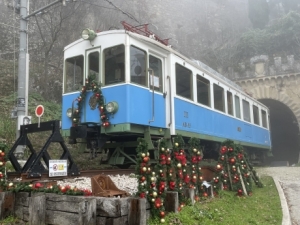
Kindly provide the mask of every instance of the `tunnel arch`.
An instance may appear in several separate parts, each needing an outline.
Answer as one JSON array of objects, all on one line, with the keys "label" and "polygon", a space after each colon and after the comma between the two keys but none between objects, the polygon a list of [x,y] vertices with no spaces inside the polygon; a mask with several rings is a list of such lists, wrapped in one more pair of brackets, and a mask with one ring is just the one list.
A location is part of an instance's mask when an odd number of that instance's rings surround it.
[{"label": "tunnel arch", "polygon": [[290,165],[295,163],[299,163],[300,157],[300,137],[299,133],[300,119],[300,95],[298,95],[298,82],[300,82],[300,74],[295,75],[285,75],[275,76],[259,77],[235,82],[242,87],[249,94],[260,101],[264,104],[269,107],[270,111],[271,134],[272,140],[272,148],[273,156],[270,160],[277,161],[288,161]]},{"label": "tunnel arch", "polygon": [[288,161],[290,165],[298,163],[299,157],[299,136],[300,138],[299,125],[297,119],[291,109],[281,102],[273,99],[260,99],[258,100],[268,107],[270,111],[270,126],[271,132],[272,150],[273,156],[268,160],[277,161]]}]

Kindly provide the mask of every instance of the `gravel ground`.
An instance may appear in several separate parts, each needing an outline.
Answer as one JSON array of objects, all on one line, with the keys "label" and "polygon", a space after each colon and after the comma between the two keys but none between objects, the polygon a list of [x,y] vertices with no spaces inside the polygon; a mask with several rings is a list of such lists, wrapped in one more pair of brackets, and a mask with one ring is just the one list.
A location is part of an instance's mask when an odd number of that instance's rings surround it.
[{"label": "gravel ground", "polygon": [[289,209],[291,220],[291,224],[294,225],[300,225],[300,171],[300,167],[266,167],[262,168],[255,168],[259,176],[269,175],[277,179],[279,182],[283,190]]}]

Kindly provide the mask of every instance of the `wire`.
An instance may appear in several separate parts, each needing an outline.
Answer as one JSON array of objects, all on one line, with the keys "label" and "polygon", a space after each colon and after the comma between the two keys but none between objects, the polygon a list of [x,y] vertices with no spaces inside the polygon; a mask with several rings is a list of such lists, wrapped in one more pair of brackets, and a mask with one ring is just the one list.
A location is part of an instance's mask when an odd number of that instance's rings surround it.
[{"label": "wire", "polygon": [[108,0],[104,0],[120,11],[124,14],[126,15],[130,18],[134,20],[138,23],[140,24],[140,22],[138,20],[128,13],[125,12],[121,9],[115,5],[110,1]]},{"label": "wire", "polygon": [[81,1],[81,2],[95,6],[100,8],[104,8],[112,10],[116,10],[121,12],[128,17],[133,20],[140,24],[140,22],[135,18],[131,14],[124,11],[117,6],[115,4],[108,0],[103,0],[107,2],[115,8],[111,8],[104,6],[102,6],[95,4],[85,1]]}]

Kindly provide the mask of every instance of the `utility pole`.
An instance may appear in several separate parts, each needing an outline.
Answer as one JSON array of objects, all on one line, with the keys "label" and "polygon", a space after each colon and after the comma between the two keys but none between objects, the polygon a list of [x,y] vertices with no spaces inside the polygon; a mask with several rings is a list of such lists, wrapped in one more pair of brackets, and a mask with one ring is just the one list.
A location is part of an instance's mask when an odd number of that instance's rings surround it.
[{"label": "utility pole", "polygon": [[[28,15],[29,11],[29,0],[19,0],[20,4],[20,31],[19,50],[18,73],[18,89],[17,106],[16,111],[17,121],[16,138],[18,139],[20,135],[20,126],[22,125],[31,123],[31,118],[28,114],[28,92],[29,70],[29,65],[28,42],[28,20],[30,17],[35,15],[56,4],[61,3],[65,6],[66,4],[66,0],[57,0],[44,7],[43,7],[36,11]],[[18,146],[15,151],[15,155],[18,157],[22,157],[24,154],[24,150],[26,146]]]}]

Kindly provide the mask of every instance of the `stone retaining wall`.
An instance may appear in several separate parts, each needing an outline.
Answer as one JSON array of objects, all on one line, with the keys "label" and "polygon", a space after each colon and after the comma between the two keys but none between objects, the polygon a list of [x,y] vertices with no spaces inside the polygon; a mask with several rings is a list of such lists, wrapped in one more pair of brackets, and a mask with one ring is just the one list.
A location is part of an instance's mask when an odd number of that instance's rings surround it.
[{"label": "stone retaining wall", "polygon": [[90,196],[92,197],[76,196],[62,195],[50,193],[35,193],[21,192],[17,193],[3,192],[0,195],[0,217],[4,218],[9,215],[13,215],[23,221],[32,225],[39,224],[57,224],[72,225],[76,224],[81,225],[85,224],[102,225],[120,225],[133,224],[146,225],[146,221],[150,214],[150,204],[144,199],[130,197],[124,198],[109,198]]}]

